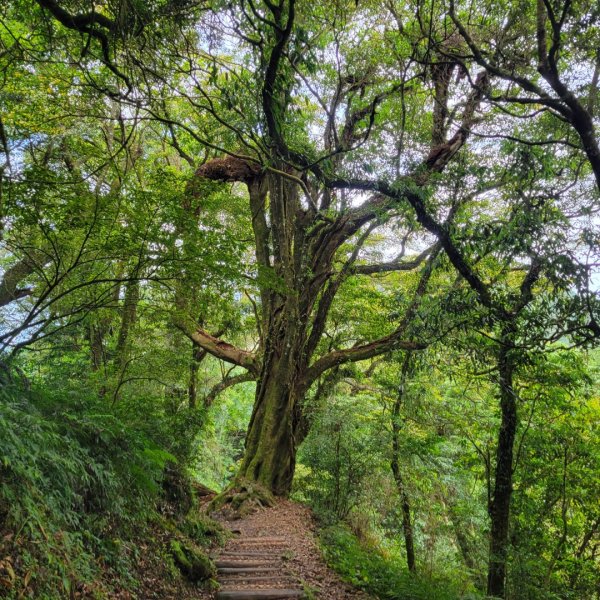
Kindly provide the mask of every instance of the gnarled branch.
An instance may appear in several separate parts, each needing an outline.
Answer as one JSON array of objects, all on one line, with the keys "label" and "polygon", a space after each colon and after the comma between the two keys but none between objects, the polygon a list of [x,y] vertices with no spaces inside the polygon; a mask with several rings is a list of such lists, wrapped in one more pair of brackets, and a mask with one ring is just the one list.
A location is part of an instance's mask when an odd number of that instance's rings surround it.
[{"label": "gnarled branch", "polygon": [[412,301],[398,327],[390,334],[372,342],[351,348],[333,351],[317,360],[308,370],[306,379],[309,384],[330,368],[349,362],[355,362],[378,356],[387,352],[399,349],[411,351],[425,349],[428,344],[402,339],[409,325],[412,321],[426,291],[429,280],[433,271],[434,262],[441,250],[441,243],[437,243],[431,249],[428,261],[423,270]]},{"label": "gnarled branch", "polygon": [[319,359],[308,369],[307,376],[307,381],[314,381],[324,372],[336,366],[350,362],[355,362],[371,358],[392,350],[422,350],[426,348],[426,344],[413,341],[402,340],[400,337],[401,332],[397,330],[389,335],[369,343],[351,348],[333,351]]},{"label": "gnarled branch", "polygon": [[6,270],[0,283],[0,307],[4,306],[18,299],[29,296],[33,293],[33,289],[29,287],[19,287],[19,284],[30,275],[35,272],[35,265],[29,260],[23,259],[10,267]]}]

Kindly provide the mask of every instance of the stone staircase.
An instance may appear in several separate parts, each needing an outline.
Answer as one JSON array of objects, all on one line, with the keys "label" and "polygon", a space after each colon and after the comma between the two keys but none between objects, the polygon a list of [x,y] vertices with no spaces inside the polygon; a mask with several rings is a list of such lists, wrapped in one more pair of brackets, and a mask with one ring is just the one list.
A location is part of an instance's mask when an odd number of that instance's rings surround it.
[{"label": "stone staircase", "polygon": [[286,539],[282,537],[254,536],[238,536],[229,541],[225,548],[215,559],[218,572],[217,578],[220,588],[215,596],[216,600],[252,600],[291,599],[306,598],[305,593],[297,578],[286,568],[286,562],[291,556],[291,552],[286,546]]}]

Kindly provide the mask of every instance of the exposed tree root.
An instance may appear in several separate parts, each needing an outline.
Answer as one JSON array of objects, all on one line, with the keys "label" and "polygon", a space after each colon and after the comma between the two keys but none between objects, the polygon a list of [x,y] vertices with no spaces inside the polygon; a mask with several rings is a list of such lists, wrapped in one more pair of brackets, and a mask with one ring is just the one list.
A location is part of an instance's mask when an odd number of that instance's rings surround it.
[{"label": "exposed tree root", "polygon": [[257,483],[244,479],[236,479],[231,486],[213,499],[207,507],[207,513],[219,512],[229,519],[240,519],[253,513],[259,508],[274,506],[275,500],[273,495],[264,487]]}]

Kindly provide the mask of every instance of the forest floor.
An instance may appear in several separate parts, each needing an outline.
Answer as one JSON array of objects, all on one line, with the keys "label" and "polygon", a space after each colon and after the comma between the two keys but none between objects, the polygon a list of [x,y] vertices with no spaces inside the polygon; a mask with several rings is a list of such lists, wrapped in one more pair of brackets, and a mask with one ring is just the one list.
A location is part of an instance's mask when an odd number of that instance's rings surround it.
[{"label": "forest floor", "polygon": [[[294,594],[284,597],[326,600],[371,600],[372,597],[342,581],[338,575],[327,566],[320,552],[317,540],[317,525],[309,508],[297,503],[286,500],[277,500],[273,507],[260,508],[252,514],[241,519],[228,519],[218,513],[214,515],[233,534],[224,547],[215,547],[210,553],[220,570],[218,577],[220,588],[214,591],[200,589],[183,578],[172,578],[165,570],[164,556],[155,550],[168,544],[168,535],[157,528],[148,544],[140,547],[141,556],[136,566],[136,574],[140,586],[136,593],[114,591],[109,597],[120,600],[146,599],[167,600],[235,600],[236,596],[229,595],[232,590],[273,590],[292,589]],[[241,563],[252,563],[257,571],[242,573],[223,572],[224,562],[226,570],[232,566],[239,568]],[[239,598],[252,598],[251,594]],[[84,593],[77,597],[89,597]],[[276,594],[273,598],[282,598]]]},{"label": "forest floor", "polygon": [[[325,563],[319,550],[316,538],[316,525],[310,510],[302,505],[286,500],[278,500],[273,507],[260,509],[243,519],[222,522],[235,534],[225,547],[215,552],[216,564],[221,566],[218,579],[221,586],[220,591],[214,593],[214,599],[235,598],[227,590],[266,590],[291,589],[299,598],[303,591],[303,597],[333,600],[353,599],[358,600],[369,600],[369,596],[343,582]],[[253,562],[258,571],[239,572],[239,564]],[[228,566],[238,567],[228,570]]]}]

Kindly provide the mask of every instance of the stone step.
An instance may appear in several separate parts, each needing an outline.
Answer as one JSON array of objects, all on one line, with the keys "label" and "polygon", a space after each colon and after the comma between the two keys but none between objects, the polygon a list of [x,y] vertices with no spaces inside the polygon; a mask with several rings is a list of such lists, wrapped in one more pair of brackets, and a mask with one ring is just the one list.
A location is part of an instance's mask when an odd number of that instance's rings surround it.
[{"label": "stone step", "polygon": [[273,544],[283,544],[287,543],[286,538],[278,537],[262,537],[243,537],[235,538],[235,543],[240,544],[244,543],[251,544],[259,543],[260,544],[266,543]]},{"label": "stone step", "polygon": [[215,564],[217,568],[227,567],[230,568],[259,567],[274,566],[272,563],[276,561],[254,560],[216,560]]},{"label": "stone step", "polygon": [[277,559],[282,556],[282,552],[274,551],[276,552],[244,551],[237,552],[229,551],[224,551],[213,557],[213,559],[217,559],[221,558],[226,559],[232,559],[238,557],[248,557],[255,558],[264,557]]},{"label": "stone step", "polygon": [[305,595],[303,590],[295,589],[248,589],[244,590],[222,589],[216,593],[216,600],[267,600],[280,599],[303,598]]},{"label": "stone step", "polygon": [[297,577],[290,575],[246,575],[248,576],[240,575],[224,575],[218,579],[223,586],[227,587],[227,585],[245,582],[259,583],[260,582],[282,582],[291,583],[289,582],[297,583]]},{"label": "stone step", "polygon": [[279,572],[282,570],[278,567],[238,567],[234,568],[226,567],[217,568],[218,574],[242,574],[251,573],[274,572]]}]

